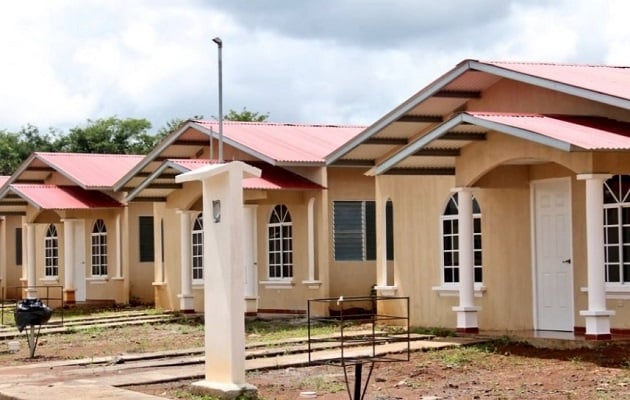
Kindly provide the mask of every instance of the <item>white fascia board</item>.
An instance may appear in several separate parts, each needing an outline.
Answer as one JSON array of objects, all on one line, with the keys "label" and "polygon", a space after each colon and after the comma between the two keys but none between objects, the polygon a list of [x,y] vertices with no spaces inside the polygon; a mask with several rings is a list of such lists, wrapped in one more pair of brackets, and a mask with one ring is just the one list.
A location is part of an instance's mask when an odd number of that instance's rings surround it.
[{"label": "white fascia board", "polygon": [[156,179],[168,168],[172,168],[182,173],[188,172],[190,170],[184,167],[169,160],[167,160],[161,165],[138,185],[125,197],[125,202],[129,202],[139,195],[139,193],[147,187],[152,181]]},{"label": "white fascia board", "polygon": [[500,123],[494,121],[490,121],[469,115],[470,114],[464,114],[463,122],[467,122],[479,126],[486,128],[490,130],[502,133],[553,148],[563,151],[572,151],[572,146],[570,143],[546,136],[537,132],[527,130]]},{"label": "white fascia board", "polygon": [[381,175],[414,153],[438,138],[445,134],[463,121],[463,114],[458,114],[439,125],[428,133],[413,142],[408,144],[376,166],[370,171],[377,175]]},{"label": "white fascia board", "polygon": [[456,126],[462,123],[467,123],[512,136],[540,144],[563,151],[571,151],[574,147],[569,143],[548,137],[539,133],[518,128],[497,122],[485,120],[471,115],[464,112],[456,115],[450,119],[439,125],[428,133],[404,147],[399,151],[383,161],[383,162],[369,171],[377,176],[385,173],[399,163],[433,141],[438,139]]},{"label": "white fascia board", "polygon": [[590,90],[585,88],[578,87],[540,77],[506,69],[500,66],[473,61],[471,64],[473,69],[509,79],[541,87],[579,97],[621,108],[626,110],[630,109],[630,100],[607,94]]},{"label": "white fascia board", "polygon": [[330,165],[360,145],[367,139],[373,136],[391,124],[395,122],[419,104],[428,99],[447,85],[467,71],[471,69],[471,60],[465,60],[459,64],[454,68],[434,81],[411,97],[353,138],[326,157],[327,164]]}]

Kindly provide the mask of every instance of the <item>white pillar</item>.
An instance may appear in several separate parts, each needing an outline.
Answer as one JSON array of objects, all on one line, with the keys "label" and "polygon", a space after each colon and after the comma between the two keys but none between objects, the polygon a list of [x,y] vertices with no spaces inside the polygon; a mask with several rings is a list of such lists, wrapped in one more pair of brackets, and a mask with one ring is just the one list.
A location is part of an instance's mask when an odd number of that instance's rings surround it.
[{"label": "white pillar", "polygon": [[314,230],[314,206],[315,198],[310,198],[308,203],[307,214],[307,244],[308,272],[309,280],[313,281],[315,277],[315,273],[314,238],[315,237]]},{"label": "white pillar", "polygon": [[587,263],[588,310],[580,311],[580,315],[585,317],[587,339],[603,340],[611,338],[610,323],[610,317],[615,314],[614,311],[606,310],[604,238],[603,225],[603,183],[611,176],[608,174],[582,174],[577,176],[577,179],[585,181],[586,217]]},{"label": "white pillar", "polygon": [[74,220],[70,219],[63,219],[64,235],[64,290],[66,303],[74,303],[76,300],[75,294],[76,290],[75,286],[75,270],[76,266],[75,253],[75,235]]},{"label": "white pillar", "polygon": [[27,267],[27,286],[30,288],[27,288],[26,293],[27,298],[33,298],[37,297],[37,290],[35,287],[37,283],[36,280],[36,245],[35,241],[36,235],[36,225],[32,223],[26,223],[27,239],[26,247],[27,249],[26,255],[27,257],[26,263]]},{"label": "white pillar", "polygon": [[477,313],[479,308],[474,305],[474,263],[473,240],[473,227],[472,194],[470,188],[456,188],[458,195],[458,225],[459,233],[458,237],[459,245],[459,306],[453,308],[457,313],[457,331],[465,333],[478,333],[478,326]]},{"label": "white pillar", "polygon": [[242,179],[245,173],[249,176],[260,176],[260,170],[239,161],[235,161],[225,164],[216,164],[194,170],[176,177],[176,183],[202,180],[204,224],[204,296],[205,318],[205,381],[193,383],[193,391],[211,394],[221,398],[233,398],[251,391],[255,392],[256,388],[245,383],[245,330],[244,324],[245,304],[243,299],[244,276],[242,267],[244,239]]},{"label": "white pillar", "polygon": [[121,217],[119,213],[115,220],[115,232],[116,236],[115,247],[115,278],[123,278],[122,263],[122,253],[121,249],[122,245],[121,228]]},{"label": "white pillar", "polygon": [[[180,263],[181,291],[178,296],[180,300],[180,311],[185,312],[194,312],[194,299],[192,293],[192,286],[191,253],[191,211],[179,210],[177,212],[180,217]],[[207,223],[208,217],[204,215],[204,223]]]}]

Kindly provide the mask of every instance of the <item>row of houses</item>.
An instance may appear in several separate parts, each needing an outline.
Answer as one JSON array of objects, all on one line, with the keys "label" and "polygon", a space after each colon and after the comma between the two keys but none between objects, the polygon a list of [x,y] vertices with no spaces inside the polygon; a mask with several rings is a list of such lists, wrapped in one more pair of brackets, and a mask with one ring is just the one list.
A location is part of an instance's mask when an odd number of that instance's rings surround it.
[{"label": "row of houses", "polygon": [[[239,160],[261,169],[261,177],[243,179],[244,253],[244,293],[247,314],[304,312],[309,298],[368,295],[373,288],[381,295],[409,296],[411,325],[450,327],[463,332],[526,330],[571,331],[601,340],[630,330],[630,67],[490,62],[464,60],[368,127],[232,122],[223,123],[223,154],[226,161]],[[168,310],[203,311],[203,225],[212,216],[203,216],[200,182],[176,182],[175,176],[216,162],[218,123],[189,119],[146,156],[34,153],[0,187],[0,277],[3,291],[20,286],[35,296],[39,286],[62,286],[66,301],[140,301]]]}]

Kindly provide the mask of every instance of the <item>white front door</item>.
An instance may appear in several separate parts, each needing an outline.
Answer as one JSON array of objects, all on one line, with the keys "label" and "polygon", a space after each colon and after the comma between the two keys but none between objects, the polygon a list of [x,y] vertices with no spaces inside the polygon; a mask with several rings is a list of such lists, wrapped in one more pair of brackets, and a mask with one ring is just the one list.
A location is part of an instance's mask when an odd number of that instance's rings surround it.
[{"label": "white front door", "polygon": [[536,182],[533,186],[534,195],[535,276],[535,304],[536,330],[573,331],[574,327],[573,294],[573,281],[571,251],[572,236],[571,219],[571,203],[570,180],[566,179],[554,179]]},{"label": "white front door", "polygon": [[77,220],[73,223],[74,231],[74,239],[75,253],[74,257],[75,261],[75,280],[74,285],[76,290],[75,295],[75,301],[86,301],[86,263],[85,240],[86,240],[85,233],[85,222],[82,220]]}]

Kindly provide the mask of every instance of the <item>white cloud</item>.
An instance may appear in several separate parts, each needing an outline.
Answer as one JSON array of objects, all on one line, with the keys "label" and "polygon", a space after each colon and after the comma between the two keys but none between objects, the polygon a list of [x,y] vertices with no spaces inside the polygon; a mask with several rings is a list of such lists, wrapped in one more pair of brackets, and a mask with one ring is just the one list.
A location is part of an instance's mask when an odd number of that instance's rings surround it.
[{"label": "white cloud", "polygon": [[370,2],[355,0],[306,0],[298,2],[271,0],[260,4],[246,1],[87,0],[34,0],[27,2],[7,2],[0,5],[0,51],[4,58],[0,66],[0,129],[14,130],[29,122],[43,128],[51,126],[68,129],[89,119],[112,116],[149,118],[157,129],[171,118],[202,114],[208,117],[217,115],[217,50],[211,38],[218,35],[224,40],[224,110],[243,108],[267,114],[275,121],[369,124],[465,58],[629,64],[630,36],[625,19],[630,7],[624,0],[598,1],[580,0],[476,1],[473,8],[469,3],[401,0]]}]

